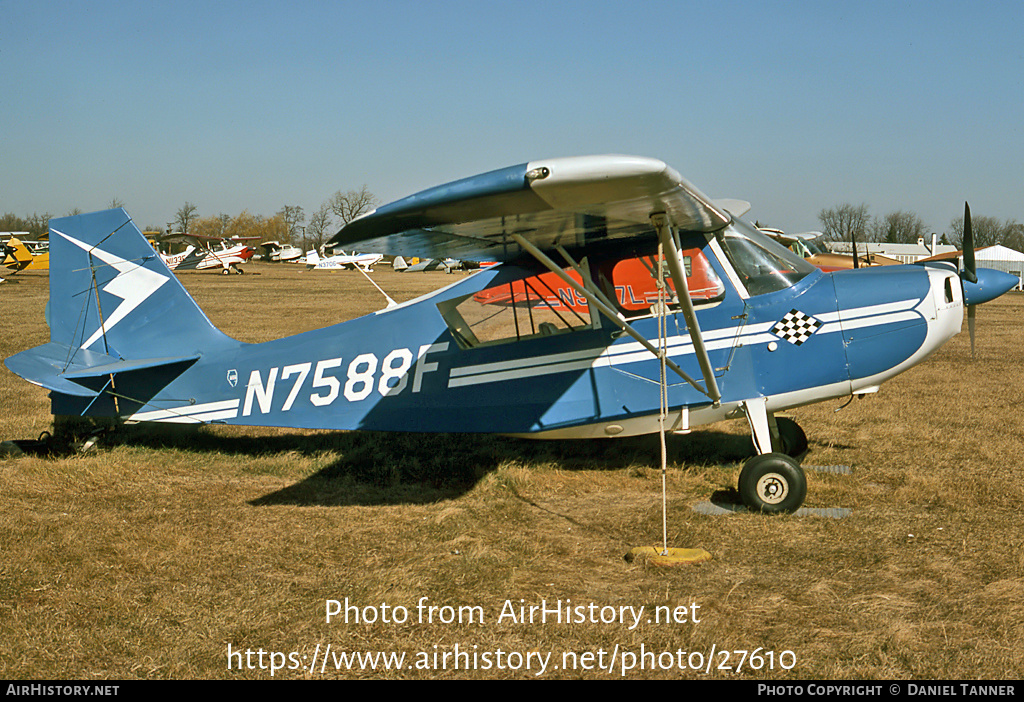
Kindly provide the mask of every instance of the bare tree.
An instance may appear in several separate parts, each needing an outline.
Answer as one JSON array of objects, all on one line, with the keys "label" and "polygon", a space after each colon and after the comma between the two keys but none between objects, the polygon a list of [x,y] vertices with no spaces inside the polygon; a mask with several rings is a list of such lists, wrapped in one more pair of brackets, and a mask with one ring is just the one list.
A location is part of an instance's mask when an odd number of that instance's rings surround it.
[{"label": "bare tree", "polygon": [[184,205],[177,211],[174,223],[178,225],[179,231],[184,234],[187,234],[192,223],[198,218],[197,207],[193,204],[186,201]]},{"label": "bare tree", "polygon": [[340,219],[342,226],[359,216],[373,209],[378,201],[365,184],[358,190],[338,191],[329,199],[327,203],[334,215]]},{"label": "bare tree", "polygon": [[44,238],[48,238],[49,232],[49,220],[53,218],[53,215],[49,213],[44,213],[40,215],[34,213],[29,219],[29,231],[37,239]]},{"label": "bare tree", "polygon": [[305,222],[305,214],[303,208],[299,206],[290,206],[286,205],[277,213],[282,217],[287,231],[286,242],[290,243],[296,240],[303,223]]},{"label": "bare tree", "polygon": [[924,221],[914,213],[901,211],[888,213],[884,218],[875,220],[872,226],[872,240],[891,243],[914,244],[926,234]]},{"label": "bare tree", "polygon": [[48,223],[54,216],[48,212],[41,215],[35,213],[27,218],[20,217],[11,213],[7,213],[0,216],[0,230],[5,231],[28,231],[30,235],[29,239],[43,239],[47,237],[49,232]]},{"label": "bare tree", "polygon": [[859,241],[865,241],[870,220],[868,213],[868,206],[864,204],[855,206],[845,203],[835,207],[821,210],[819,214],[819,220],[822,224],[824,234],[830,239],[836,241],[850,241],[853,235]]},{"label": "bare tree", "polygon": [[331,209],[328,203],[324,203],[312,216],[306,229],[306,239],[310,247],[319,250],[326,241],[331,220]]},{"label": "bare tree", "polygon": [[[1013,220],[1008,219],[1002,222],[993,217],[971,215],[971,221],[975,249],[1002,243],[1013,248],[1017,248],[1014,244],[1021,245],[1024,241],[1024,226]],[[962,215],[951,221],[946,237],[955,246],[962,249],[964,220]]]},{"label": "bare tree", "polygon": [[1024,252],[1024,225],[1014,221],[1005,233],[1003,238],[1000,243],[1019,252]]}]

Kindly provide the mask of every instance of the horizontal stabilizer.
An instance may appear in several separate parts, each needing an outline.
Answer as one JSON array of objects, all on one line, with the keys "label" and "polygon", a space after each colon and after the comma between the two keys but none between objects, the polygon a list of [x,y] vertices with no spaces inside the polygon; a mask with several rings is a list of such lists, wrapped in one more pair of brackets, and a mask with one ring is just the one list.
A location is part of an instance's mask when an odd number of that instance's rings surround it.
[{"label": "horizontal stabilizer", "polygon": [[99,376],[115,375],[138,370],[159,368],[172,366],[177,364],[194,362],[200,358],[199,353],[188,356],[130,360],[121,360],[114,363],[98,366],[64,374],[69,379],[74,380],[92,378]]},{"label": "horizontal stabilizer", "polygon": [[101,353],[80,349],[74,351],[65,344],[49,343],[7,358],[5,363],[10,370],[34,384],[59,393],[76,397],[98,397],[112,377],[115,387],[119,376],[131,375],[141,371],[158,371],[149,375],[162,376],[160,385],[166,385],[199,358],[199,354],[175,357],[123,360]]}]

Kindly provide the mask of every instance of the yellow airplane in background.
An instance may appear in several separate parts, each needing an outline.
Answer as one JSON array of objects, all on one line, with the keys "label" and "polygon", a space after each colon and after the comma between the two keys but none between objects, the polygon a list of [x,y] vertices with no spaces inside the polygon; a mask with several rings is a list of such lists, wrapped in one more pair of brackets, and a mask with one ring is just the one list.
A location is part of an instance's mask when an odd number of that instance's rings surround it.
[{"label": "yellow airplane in background", "polygon": [[25,270],[49,270],[49,259],[48,242],[24,242],[20,239],[12,236],[8,241],[0,244],[0,252],[3,256],[2,265],[13,273]]}]

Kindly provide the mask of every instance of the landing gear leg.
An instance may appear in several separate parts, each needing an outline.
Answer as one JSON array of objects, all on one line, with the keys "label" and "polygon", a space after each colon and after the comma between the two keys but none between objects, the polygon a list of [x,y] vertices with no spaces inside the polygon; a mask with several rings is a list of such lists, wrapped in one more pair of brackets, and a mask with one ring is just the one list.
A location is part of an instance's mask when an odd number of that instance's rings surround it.
[{"label": "landing gear leg", "polygon": [[767,412],[765,399],[761,399],[744,402],[744,409],[751,426],[754,446],[759,454],[774,452],[783,453],[795,459],[802,459],[808,449],[808,441],[805,433],[796,421],[786,417],[776,418],[773,413]]}]

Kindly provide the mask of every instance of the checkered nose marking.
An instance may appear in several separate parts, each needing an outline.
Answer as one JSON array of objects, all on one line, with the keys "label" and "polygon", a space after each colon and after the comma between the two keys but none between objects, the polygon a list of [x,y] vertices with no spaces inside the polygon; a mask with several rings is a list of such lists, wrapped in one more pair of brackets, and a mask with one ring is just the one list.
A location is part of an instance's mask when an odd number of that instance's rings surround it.
[{"label": "checkered nose marking", "polygon": [[794,308],[788,313],[771,329],[772,333],[788,342],[798,346],[803,343],[823,325],[821,321]]}]

